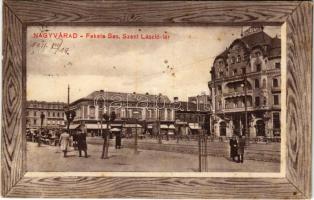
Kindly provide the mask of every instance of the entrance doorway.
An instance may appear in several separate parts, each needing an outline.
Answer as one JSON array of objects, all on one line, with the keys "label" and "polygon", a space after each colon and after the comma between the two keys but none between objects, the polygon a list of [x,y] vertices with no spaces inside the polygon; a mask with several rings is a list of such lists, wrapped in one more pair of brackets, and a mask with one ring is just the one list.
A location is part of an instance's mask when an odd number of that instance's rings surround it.
[{"label": "entrance doorway", "polygon": [[220,130],[220,136],[226,136],[226,124],[223,120],[221,123],[220,121],[220,128],[219,126]]},{"label": "entrance doorway", "polygon": [[265,124],[263,120],[258,120],[256,123],[256,136],[263,136],[267,135],[265,133]]}]

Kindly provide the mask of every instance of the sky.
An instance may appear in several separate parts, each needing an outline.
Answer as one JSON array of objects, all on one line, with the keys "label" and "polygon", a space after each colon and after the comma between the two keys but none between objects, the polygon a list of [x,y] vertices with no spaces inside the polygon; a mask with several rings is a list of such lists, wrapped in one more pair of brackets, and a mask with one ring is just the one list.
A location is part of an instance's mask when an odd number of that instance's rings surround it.
[{"label": "sky", "polygon": [[[177,97],[181,100],[186,100],[190,96],[195,96],[204,92],[208,94],[208,81],[210,81],[210,71],[215,57],[229,46],[233,40],[240,38],[241,29],[245,30],[248,27],[116,27],[64,27],[60,26],[46,27],[28,27],[27,34],[27,100],[33,100],[63,102],[67,102],[67,88],[70,84],[70,102],[86,96],[97,90],[121,92],[129,92],[157,94],[162,93],[170,98]],[[280,27],[265,27],[263,31],[271,36],[280,35]],[[58,37],[60,33],[64,36],[65,33],[69,35],[74,33],[79,36],[76,38],[54,38],[52,34]],[[164,39],[141,39],[141,35],[145,38],[145,36],[168,36]],[[91,38],[86,36],[90,34],[105,35],[106,38]],[[39,33],[51,34],[52,38],[38,38]],[[134,39],[123,39],[123,34],[137,36],[139,37]],[[120,39],[107,38],[109,34],[118,35]]]}]

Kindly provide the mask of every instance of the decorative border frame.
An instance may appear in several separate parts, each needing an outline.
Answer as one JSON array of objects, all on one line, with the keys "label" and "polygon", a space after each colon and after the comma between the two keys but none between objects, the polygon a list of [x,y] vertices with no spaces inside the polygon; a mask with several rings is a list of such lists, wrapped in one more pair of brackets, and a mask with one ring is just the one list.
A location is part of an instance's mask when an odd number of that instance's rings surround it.
[{"label": "decorative border frame", "polygon": [[[257,198],[311,198],[311,172],[312,140],[311,136],[312,106],[312,19],[313,7],[311,2],[292,1],[252,1],[248,2],[240,1],[174,1],[112,1],[78,0],[67,1],[63,0],[38,1],[32,0],[5,0],[3,4],[3,76],[1,155],[1,195],[7,197],[68,197],[109,198],[208,198],[244,198],[248,199]],[[207,178],[175,177],[80,177],[73,176],[51,177],[24,177],[26,170],[26,155],[25,116],[24,116],[26,96],[26,32],[27,26],[36,25],[104,26],[109,25],[122,26],[144,25],[155,26],[162,25],[199,26],[217,25],[221,26],[232,25],[253,25],[251,24],[274,25],[285,25],[287,29],[286,52],[287,75],[286,86],[286,98],[287,112],[286,123],[287,129],[286,148],[286,178],[221,178],[211,177]]]}]

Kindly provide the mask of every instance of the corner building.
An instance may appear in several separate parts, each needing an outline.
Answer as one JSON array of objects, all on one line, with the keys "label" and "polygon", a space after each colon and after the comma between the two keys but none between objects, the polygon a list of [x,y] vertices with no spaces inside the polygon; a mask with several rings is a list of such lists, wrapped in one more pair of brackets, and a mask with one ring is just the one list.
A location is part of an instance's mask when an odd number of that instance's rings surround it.
[{"label": "corner building", "polygon": [[213,109],[213,114],[211,119],[212,127],[212,133],[217,136],[224,136],[229,137],[241,134],[245,126],[245,117],[247,112],[247,129],[248,133],[251,138],[262,137],[280,137],[280,113],[281,109],[280,105],[281,93],[281,63],[281,40],[276,36],[273,38],[264,32],[263,27],[250,27],[237,39],[232,42],[229,47],[215,58],[211,71],[211,80],[208,84],[211,93]]}]

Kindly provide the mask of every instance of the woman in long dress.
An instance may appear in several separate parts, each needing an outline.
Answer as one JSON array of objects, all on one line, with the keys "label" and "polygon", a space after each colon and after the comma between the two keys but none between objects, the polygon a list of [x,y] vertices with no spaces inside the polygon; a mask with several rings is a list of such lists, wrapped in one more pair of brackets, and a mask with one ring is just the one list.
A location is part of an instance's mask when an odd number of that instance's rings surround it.
[{"label": "woman in long dress", "polygon": [[63,132],[60,136],[60,139],[61,149],[64,153],[64,157],[66,157],[67,152],[69,144],[70,136],[67,132]]}]

